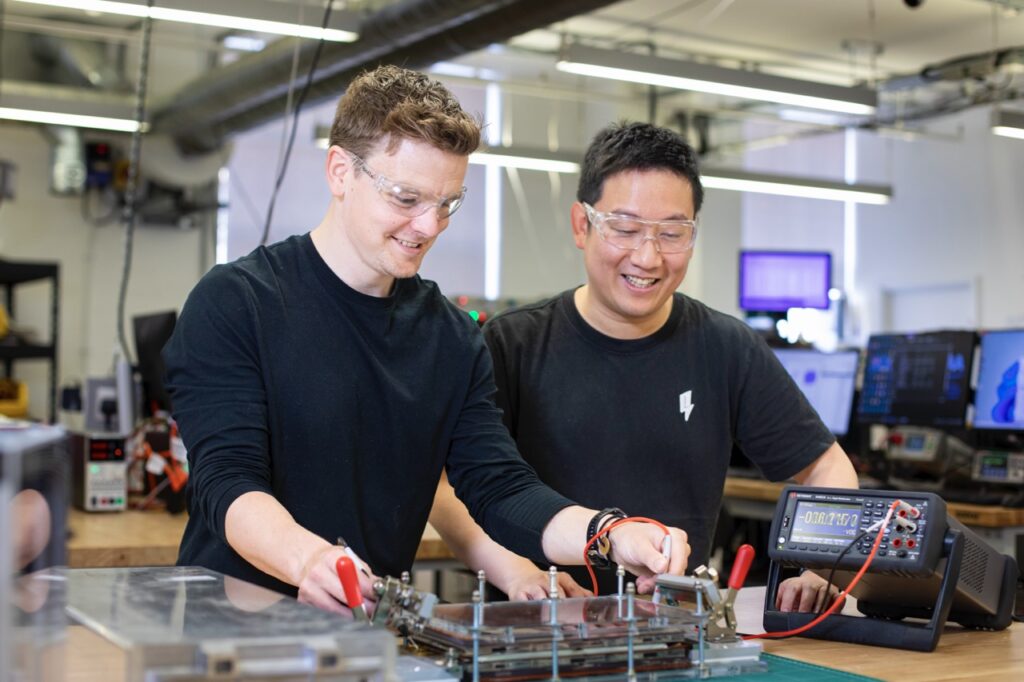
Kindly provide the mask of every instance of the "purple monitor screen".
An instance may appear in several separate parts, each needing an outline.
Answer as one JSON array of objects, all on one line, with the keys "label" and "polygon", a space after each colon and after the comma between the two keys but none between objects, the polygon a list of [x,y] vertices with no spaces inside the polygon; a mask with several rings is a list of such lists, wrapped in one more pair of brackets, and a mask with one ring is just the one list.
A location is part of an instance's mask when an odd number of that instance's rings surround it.
[{"label": "purple monitor screen", "polygon": [[828,291],[831,285],[831,253],[825,252],[741,251],[739,273],[739,308],[748,311],[784,312],[790,308],[808,308],[827,309],[829,305]]}]

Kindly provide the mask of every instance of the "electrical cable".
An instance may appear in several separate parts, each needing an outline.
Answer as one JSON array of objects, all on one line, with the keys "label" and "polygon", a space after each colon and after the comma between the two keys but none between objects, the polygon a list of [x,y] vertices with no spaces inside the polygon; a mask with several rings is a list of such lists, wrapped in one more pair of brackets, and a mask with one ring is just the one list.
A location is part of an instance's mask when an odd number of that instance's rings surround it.
[{"label": "electrical cable", "polygon": [[596,575],[588,555],[590,548],[599,538],[620,526],[629,523],[648,523],[656,526],[662,530],[666,536],[669,536],[668,528],[663,524],[653,519],[642,517],[628,517],[616,521],[601,529],[587,542],[584,548],[584,563],[591,579],[594,597],[599,595]]},{"label": "electrical cable", "polygon": [[846,588],[840,592],[829,608],[810,622],[802,626],[786,631],[770,632],[742,635],[742,639],[785,638],[800,634],[816,626],[839,609],[852,589],[860,580],[870,566],[877,553],[879,546],[891,519],[895,508],[901,503],[897,499],[891,505],[879,528],[871,550],[864,563]]},{"label": "electrical cable", "polygon": [[[141,149],[141,140],[145,111],[145,101],[148,78],[148,67],[152,28],[151,12],[147,12],[142,24],[143,32],[136,89],[134,116],[137,125],[131,139],[128,174],[125,195],[125,204],[122,214],[124,226],[124,253],[122,275],[118,294],[116,323],[118,339],[123,358],[131,364],[125,332],[125,305],[132,260],[134,232],[137,218],[136,195]],[[155,0],[147,0],[147,7],[151,10]]]},{"label": "electrical cable", "polygon": [[[275,175],[280,172],[288,137],[288,120],[292,110],[301,44],[301,39],[295,38],[294,47],[292,53],[291,67],[284,111],[281,133],[278,148],[278,156],[275,165]],[[298,22],[303,24],[305,3],[300,3],[298,10]]]},{"label": "electrical cable", "polygon": [[[266,245],[269,235],[276,199],[285,176],[293,147],[297,128],[299,115],[307,95],[310,89],[324,45],[325,40],[322,35],[316,46],[304,86],[298,98],[292,113],[292,125],[286,150],[277,176],[268,207],[264,229],[259,244],[261,246]],[[333,0],[326,0],[324,13],[321,25],[321,29],[326,29],[330,18]]]},{"label": "electrical cable", "polygon": [[[835,573],[839,564],[843,558],[860,540],[869,534],[870,530],[866,529],[860,533],[845,547],[832,564],[826,583],[825,591],[827,595],[831,590]],[[824,603],[818,613],[826,608]]]}]

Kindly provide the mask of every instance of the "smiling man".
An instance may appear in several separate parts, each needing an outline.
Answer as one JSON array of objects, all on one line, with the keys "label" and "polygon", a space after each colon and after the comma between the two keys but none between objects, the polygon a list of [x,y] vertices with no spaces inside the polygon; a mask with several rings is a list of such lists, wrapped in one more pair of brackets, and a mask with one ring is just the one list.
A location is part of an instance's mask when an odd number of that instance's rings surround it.
[{"label": "smiling man", "polygon": [[[308,234],[293,237],[209,272],[190,295],[164,354],[175,415],[188,451],[191,475],[190,516],[177,563],[200,565],[284,592],[325,609],[339,610],[346,601],[334,567],[342,554],[354,553],[361,566],[360,589],[371,599],[374,573],[394,575],[411,568],[442,471],[446,468],[459,498],[491,536],[517,552],[548,563],[581,563],[589,523],[601,513],[578,506],[541,483],[516,451],[493,400],[495,390],[491,360],[476,324],[443,297],[435,285],[416,276],[424,256],[462,203],[468,156],[479,143],[479,126],[444,87],[420,73],[383,66],[354,80],[338,104],[324,170],[331,197],[324,220]],[[661,556],[663,532],[647,524],[632,524],[612,533],[612,555],[649,579],[654,572],[682,572],[688,550],[685,533],[672,528],[672,555]]]},{"label": "smiling man", "polygon": [[[484,329],[494,359],[499,406],[523,456],[552,488],[585,504],[609,498],[621,501],[628,514],[665,519],[687,531],[695,565],[706,562],[722,498],[727,466],[735,442],[771,481],[792,478],[809,485],[856,488],[857,478],[847,457],[762,339],[741,321],[718,312],[677,291],[686,275],[697,237],[696,219],[704,198],[695,152],[675,132],[647,124],[614,125],[598,133],[584,157],[577,197],[570,214],[573,239],[583,253],[587,282],[552,299],[497,316]],[[481,530],[474,528],[448,488],[441,484],[431,522],[450,536],[450,544],[489,559],[485,567],[504,581],[497,586],[516,598],[536,595],[543,578],[529,562],[485,548]],[[825,600],[825,581],[810,573],[785,583],[779,593],[782,610],[815,608]],[[604,572],[600,591],[613,589],[614,575]],[[574,574],[589,589],[584,572]]]}]

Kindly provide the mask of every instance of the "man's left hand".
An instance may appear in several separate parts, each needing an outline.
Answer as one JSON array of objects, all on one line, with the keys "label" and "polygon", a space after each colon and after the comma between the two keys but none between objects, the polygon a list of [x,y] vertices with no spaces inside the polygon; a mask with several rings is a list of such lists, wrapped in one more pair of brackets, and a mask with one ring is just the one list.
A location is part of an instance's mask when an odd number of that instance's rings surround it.
[{"label": "man's left hand", "polygon": [[808,571],[799,576],[785,580],[779,585],[776,601],[776,609],[783,612],[819,612],[831,604],[838,594],[838,589],[833,586],[826,591],[827,581],[814,573]]},{"label": "man's left hand", "polygon": [[669,528],[671,547],[670,557],[666,559],[662,552],[664,532],[654,524],[638,522],[623,524],[610,533],[612,545],[612,559],[630,572],[638,576],[637,589],[639,593],[651,593],[655,586],[655,575],[667,573],[682,575],[686,568],[691,549],[685,531],[677,528]]}]

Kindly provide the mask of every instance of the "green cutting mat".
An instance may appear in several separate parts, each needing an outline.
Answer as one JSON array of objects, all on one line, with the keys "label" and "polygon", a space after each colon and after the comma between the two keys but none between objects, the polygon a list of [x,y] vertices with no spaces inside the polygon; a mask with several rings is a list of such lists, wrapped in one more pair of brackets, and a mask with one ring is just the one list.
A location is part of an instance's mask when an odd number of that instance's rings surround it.
[{"label": "green cutting mat", "polygon": [[762,653],[762,659],[768,664],[766,672],[740,675],[721,679],[731,682],[848,682],[856,680],[878,680],[873,678],[845,672],[774,655]]}]

